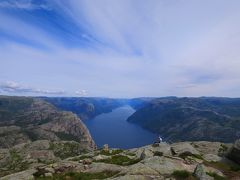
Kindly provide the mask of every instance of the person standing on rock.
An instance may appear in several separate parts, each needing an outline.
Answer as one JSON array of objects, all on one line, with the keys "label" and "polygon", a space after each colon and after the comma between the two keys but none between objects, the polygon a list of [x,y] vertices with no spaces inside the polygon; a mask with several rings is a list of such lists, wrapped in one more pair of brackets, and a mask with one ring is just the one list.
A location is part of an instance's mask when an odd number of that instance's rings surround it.
[{"label": "person standing on rock", "polygon": [[159,136],[159,143],[163,143],[161,142],[163,141],[160,135]]}]

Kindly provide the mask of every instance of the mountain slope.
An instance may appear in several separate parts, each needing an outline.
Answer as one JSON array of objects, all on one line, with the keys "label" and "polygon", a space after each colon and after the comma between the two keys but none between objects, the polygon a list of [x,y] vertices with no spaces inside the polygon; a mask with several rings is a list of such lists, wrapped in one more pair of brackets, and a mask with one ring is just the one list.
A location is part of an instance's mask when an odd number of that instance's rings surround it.
[{"label": "mountain slope", "polygon": [[71,111],[72,112],[76,114],[83,120],[91,119],[100,114],[105,113],[111,112],[112,110],[121,106],[127,103],[127,99],[121,99],[103,98],[99,98],[95,97],[91,98],[83,97],[41,97],[61,110]]},{"label": "mountain slope", "polygon": [[129,122],[136,123],[143,127],[160,134],[168,140],[176,141],[191,140],[204,140],[213,141],[232,142],[237,139],[240,135],[240,99],[222,98],[160,98],[154,100],[138,110],[131,116],[128,119]]},{"label": "mountain slope", "polygon": [[70,112],[62,111],[57,110],[54,106],[48,103],[43,100],[37,98],[25,97],[16,97],[0,96],[0,147],[6,148],[20,143],[34,141],[34,140],[45,139],[53,141],[62,140],[74,140],[80,143],[83,148],[90,149],[95,147],[95,144],[91,137],[88,130],[78,117],[74,114]]}]

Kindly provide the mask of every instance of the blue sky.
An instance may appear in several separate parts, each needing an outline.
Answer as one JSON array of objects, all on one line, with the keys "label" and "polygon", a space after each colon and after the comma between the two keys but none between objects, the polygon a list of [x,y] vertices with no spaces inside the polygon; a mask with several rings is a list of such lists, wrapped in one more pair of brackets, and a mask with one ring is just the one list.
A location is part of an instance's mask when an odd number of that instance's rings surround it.
[{"label": "blue sky", "polygon": [[12,95],[77,96],[131,97],[154,96],[219,96],[240,97],[240,92],[240,0],[234,0],[147,0],[22,0],[0,0],[0,94]]}]

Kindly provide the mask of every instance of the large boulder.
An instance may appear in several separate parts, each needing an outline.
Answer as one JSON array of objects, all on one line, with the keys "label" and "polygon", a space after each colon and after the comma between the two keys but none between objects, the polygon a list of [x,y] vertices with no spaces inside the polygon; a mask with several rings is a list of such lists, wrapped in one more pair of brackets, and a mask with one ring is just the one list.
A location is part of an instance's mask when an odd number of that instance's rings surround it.
[{"label": "large boulder", "polygon": [[218,162],[222,160],[223,159],[219,156],[214,154],[204,154],[203,157],[204,160],[211,162]]},{"label": "large boulder", "polygon": [[195,169],[194,172],[193,176],[194,175],[198,180],[214,180],[214,178],[207,175],[205,169],[204,165],[200,164],[198,164]]},{"label": "large boulder", "polygon": [[157,171],[141,163],[137,163],[137,164],[132,165],[129,167],[124,171],[122,171],[123,174],[136,175],[148,175],[157,176],[160,174]]},{"label": "large boulder", "polygon": [[143,160],[142,163],[145,165],[158,172],[162,175],[171,175],[174,171],[179,170],[184,170],[193,171],[194,169],[189,165],[184,164],[183,161],[169,158],[164,157],[154,156],[155,157],[148,158]]},{"label": "large boulder", "polygon": [[12,174],[1,178],[1,180],[34,180],[34,176],[32,175],[38,170],[34,169],[30,169],[28,170]]},{"label": "large boulder", "polygon": [[164,180],[165,178],[161,176],[153,176],[155,177],[144,175],[123,175],[125,176],[121,176],[113,178],[109,178],[109,179],[114,180],[154,180],[152,179],[157,180]]},{"label": "large boulder", "polygon": [[181,156],[182,155],[200,155],[200,154],[190,143],[186,142],[182,142],[180,143],[175,143],[171,145],[171,148],[173,155]]},{"label": "large boulder", "polygon": [[238,139],[234,144],[230,151],[228,155],[228,158],[239,164],[240,164],[240,139]]}]

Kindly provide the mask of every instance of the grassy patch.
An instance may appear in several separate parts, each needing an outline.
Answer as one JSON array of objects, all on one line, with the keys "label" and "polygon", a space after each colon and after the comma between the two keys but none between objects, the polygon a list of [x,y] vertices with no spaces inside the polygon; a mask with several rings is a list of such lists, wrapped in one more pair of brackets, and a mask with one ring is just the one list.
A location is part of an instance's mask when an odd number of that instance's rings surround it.
[{"label": "grassy patch", "polygon": [[135,154],[131,152],[126,152],[125,154],[129,156],[135,156]]},{"label": "grassy patch", "polygon": [[89,158],[92,158],[92,156],[84,155],[83,156],[77,157],[70,159],[73,161],[77,161]]},{"label": "grassy patch", "polygon": [[182,159],[186,159],[188,157],[192,157],[203,160],[203,157],[201,155],[197,154],[193,154],[186,152],[187,153],[183,153],[178,156],[182,158]]},{"label": "grassy patch", "polygon": [[84,180],[101,179],[105,179],[113,176],[119,173],[120,172],[114,171],[102,171],[104,172],[94,173],[90,173],[74,172],[70,172],[62,174],[57,174],[52,177],[39,177],[35,176],[35,179],[38,180],[56,180],[77,180]]},{"label": "grassy patch", "polygon": [[185,170],[177,170],[173,172],[172,175],[176,178],[186,179],[187,178],[191,176],[191,173]]},{"label": "grassy patch", "polygon": [[110,151],[109,149],[109,151],[101,150],[99,154],[108,156],[115,155],[122,153],[124,151],[121,149],[117,149],[113,150]]},{"label": "grassy patch", "polygon": [[115,164],[125,166],[135,164],[139,162],[141,160],[139,159],[130,159],[129,157],[121,155],[115,155],[110,158],[108,159],[99,160],[94,162],[102,162],[110,164]]},{"label": "grassy patch", "polygon": [[214,178],[214,180],[226,180],[226,178],[219,175],[215,173],[211,172],[207,172],[206,174]]},{"label": "grassy patch", "polygon": [[235,164],[237,165],[232,165],[230,166],[230,170],[237,172],[240,171],[240,165],[239,165]]},{"label": "grassy patch", "polygon": [[156,151],[156,153],[155,151],[153,155],[156,156],[163,156],[163,152]]},{"label": "grassy patch", "polygon": [[231,165],[221,162],[210,162],[204,161],[204,164],[207,166],[209,166],[219,170],[222,172],[223,172],[224,175],[230,179],[231,178],[240,177],[240,166],[238,165]]},{"label": "grassy patch", "polygon": [[80,148],[79,144],[73,141],[69,142],[61,143],[50,143],[50,148],[48,149],[53,150],[55,156],[60,157],[62,159],[68,158],[69,157],[73,157],[81,154],[82,153],[82,149]]}]

